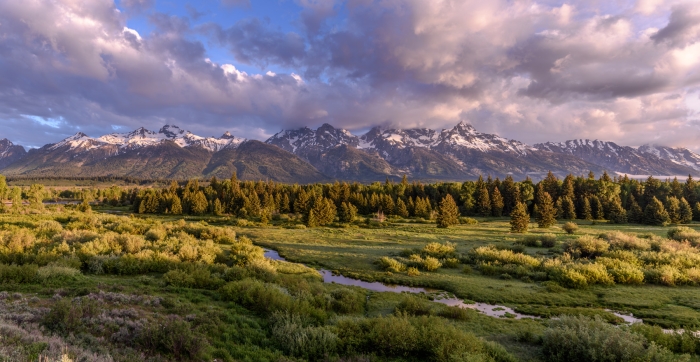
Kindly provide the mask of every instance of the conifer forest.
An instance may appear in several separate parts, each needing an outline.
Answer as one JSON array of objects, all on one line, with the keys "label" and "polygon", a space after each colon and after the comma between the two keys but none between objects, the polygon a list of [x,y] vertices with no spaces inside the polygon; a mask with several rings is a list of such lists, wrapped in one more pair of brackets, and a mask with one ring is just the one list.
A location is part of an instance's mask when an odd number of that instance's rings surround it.
[{"label": "conifer forest", "polygon": [[553,361],[700,361],[700,185],[693,179],[635,179],[625,176],[593,175],[557,177],[551,173],[541,181],[488,178],[462,182],[423,183],[404,178],[400,182],[300,184],[239,180],[235,173],[228,179],[191,180],[35,179],[0,179],[0,361]]}]

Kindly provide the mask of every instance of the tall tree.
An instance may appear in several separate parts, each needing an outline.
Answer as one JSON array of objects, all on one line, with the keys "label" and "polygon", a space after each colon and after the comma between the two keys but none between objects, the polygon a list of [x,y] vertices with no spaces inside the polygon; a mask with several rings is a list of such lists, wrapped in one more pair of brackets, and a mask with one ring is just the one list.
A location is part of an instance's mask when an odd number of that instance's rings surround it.
[{"label": "tall tree", "polygon": [[627,222],[627,212],[623,207],[620,199],[618,195],[610,202],[609,209],[609,220],[616,224],[622,224]]},{"label": "tall tree", "polygon": [[548,228],[556,223],[556,210],[553,204],[552,199],[548,192],[544,192],[540,197],[539,204],[537,205],[538,209],[538,215],[537,217],[538,227],[543,228]]},{"label": "tall tree", "polygon": [[455,225],[459,223],[459,211],[457,206],[452,196],[448,194],[442,200],[440,204],[438,209],[437,222],[437,226],[442,228],[446,228],[450,226]]},{"label": "tall tree", "polygon": [[523,202],[519,202],[511,212],[511,218],[510,223],[512,232],[521,233],[527,232],[530,220],[530,217],[527,211],[527,208]]},{"label": "tall tree", "polygon": [[631,194],[628,202],[629,204],[628,221],[632,223],[643,223],[644,217],[644,213],[642,209],[636,201],[636,200]]},{"label": "tall tree", "polygon": [[491,203],[489,193],[487,187],[483,186],[479,191],[477,197],[477,212],[482,216],[491,216]]},{"label": "tall tree", "polygon": [[494,188],[494,189],[491,196],[491,208],[492,216],[498,217],[502,216],[504,206],[504,202],[500,192],[498,188]]},{"label": "tall tree", "polygon": [[665,209],[663,204],[656,197],[652,197],[647,205],[644,210],[644,223],[651,225],[666,225],[671,221],[669,215]]},{"label": "tall tree", "polygon": [[680,223],[681,219],[680,210],[680,203],[678,199],[674,196],[668,196],[665,207],[667,212],[670,219],[670,222],[676,224]]},{"label": "tall tree", "polygon": [[692,221],[693,216],[693,212],[691,207],[687,200],[683,197],[682,197],[679,202],[680,202],[680,223],[688,223]]},{"label": "tall tree", "polygon": [[568,220],[572,220],[576,219],[576,213],[575,206],[574,202],[572,198],[568,196],[563,196],[559,199],[561,200],[562,214],[562,219]]}]

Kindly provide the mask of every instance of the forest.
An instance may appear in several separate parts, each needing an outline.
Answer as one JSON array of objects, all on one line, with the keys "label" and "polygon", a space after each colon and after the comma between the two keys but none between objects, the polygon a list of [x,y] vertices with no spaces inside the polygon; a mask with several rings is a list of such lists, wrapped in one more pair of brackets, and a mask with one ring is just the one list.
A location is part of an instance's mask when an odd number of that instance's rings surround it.
[{"label": "forest", "polygon": [[[553,174],[539,182],[491,179],[453,183],[388,182],[371,184],[347,183],[296,185],[238,180],[235,175],[228,180],[173,182],[167,187],[132,186],[84,187],[11,186],[0,177],[0,234],[0,361],[28,360],[123,361],[139,360],[254,361],[699,361],[700,340],[694,333],[700,326],[700,304],[696,301],[700,279],[700,234],[697,230],[700,207],[700,188],[690,176],[686,181],[600,176],[555,178]],[[429,288],[427,293],[376,292],[356,286],[325,282],[323,270],[361,281]],[[483,303],[514,310],[525,318],[506,313],[501,318],[439,302],[441,290],[466,304]],[[266,250],[275,250],[287,260],[266,258]],[[631,313],[642,322],[628,323],[621,316]]]}]

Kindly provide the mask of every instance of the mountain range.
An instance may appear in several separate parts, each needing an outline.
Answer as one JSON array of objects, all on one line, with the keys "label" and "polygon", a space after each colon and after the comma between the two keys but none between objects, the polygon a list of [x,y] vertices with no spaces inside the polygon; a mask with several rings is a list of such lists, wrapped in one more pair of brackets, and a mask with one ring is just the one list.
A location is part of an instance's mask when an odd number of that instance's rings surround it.
[{"label": "mountain range", "polygon": [[279,132],[264,142],[239,138],[227,132],[219,137],[202,137],[173,125],[166,125],[156,132],[141,128],[129,133],[114,133],[94,138],[80,132],[59,142],[28,151],[6,139],[0,140],[0,172],[9,176],[54,177],[99,176],[129,176],[143,178],[170,178],[174,179],[228,177],[235,171],[241,179],[257,179],[303,183],[336,180],[375,181],[407,175],[412,178],[429,181],[474,179],[480,175],[541,179],[549,170],[560,176],[568,174],[582,175],[592,171],[597,174],[606,171],[619,174],[664,176],[681,175],[700,175],[700,156],[687,149],[648,145],[635,148],[597,140],[572,140],[558,143],[550,142],[532,145],[494,135],[479,132],[469,124],[462,122],[451,128],[440,131],[424,128],[400,129],[373,128],[360,137],[326,123],[315,130],[307,127]]}]

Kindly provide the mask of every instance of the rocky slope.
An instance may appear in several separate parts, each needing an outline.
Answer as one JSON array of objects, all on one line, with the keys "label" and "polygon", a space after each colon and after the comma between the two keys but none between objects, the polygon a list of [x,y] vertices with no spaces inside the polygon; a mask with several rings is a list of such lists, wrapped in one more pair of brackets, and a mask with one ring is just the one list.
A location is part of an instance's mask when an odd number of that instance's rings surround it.
[{"label": "rocky slope", "polygon": [[15,145],[12,142],[5,138],[0,140],[0,170],[7,166],[25,157],[27,153],[23,146]]}]

